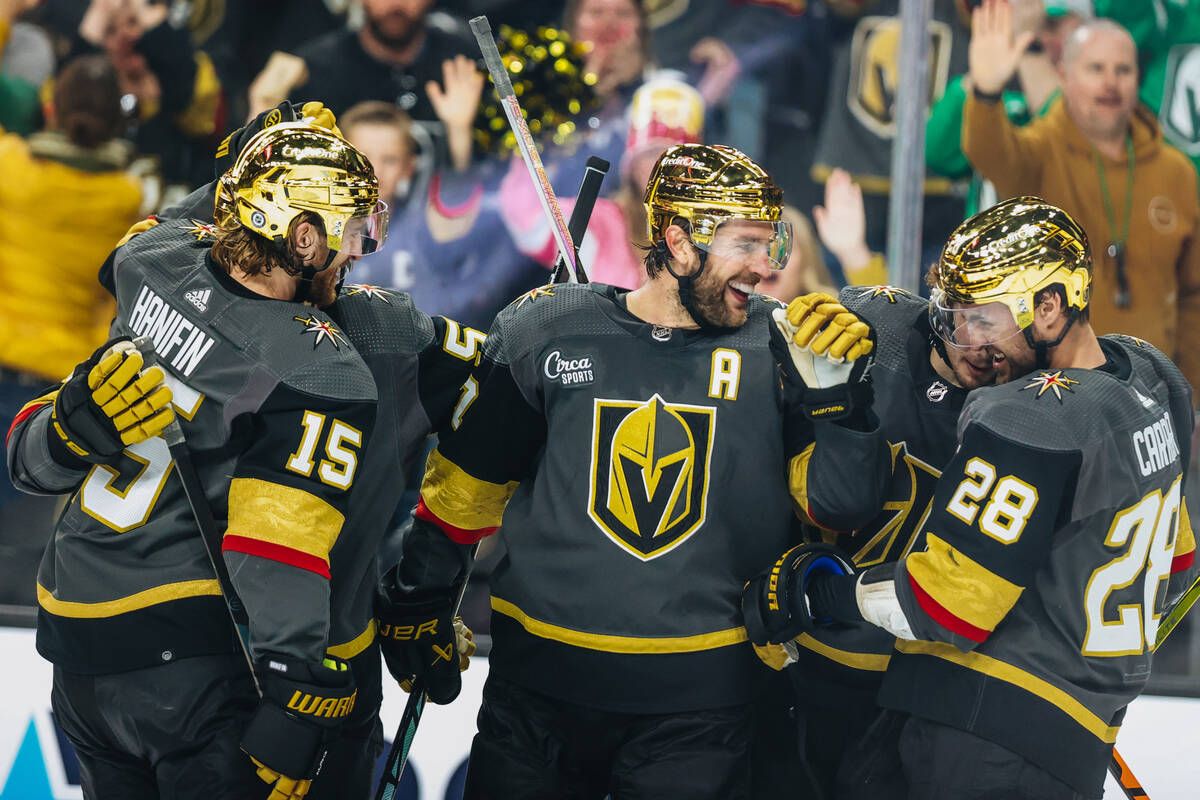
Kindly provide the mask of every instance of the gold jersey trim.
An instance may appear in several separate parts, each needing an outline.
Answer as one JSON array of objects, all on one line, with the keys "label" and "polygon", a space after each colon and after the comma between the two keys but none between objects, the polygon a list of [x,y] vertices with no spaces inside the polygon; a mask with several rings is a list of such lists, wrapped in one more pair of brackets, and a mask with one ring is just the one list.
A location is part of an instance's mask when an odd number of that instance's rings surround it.
[{"label": "gold jersey trim", "polygon": [[993,631],[1019,598],[1024,589],[990,571],[932,533],[926,532],[927,550],[910,554],[906,561],[907,572],[916,583],[944,609],[966,623],[988,632]]},{"label": "gold jersey trim", "polygon": [[349,660],[367,649],[374,641],[376,634],[376,626],[373,618],[364,631],[350,641],[327,648],[327,654],[344,660]]},{"label": "gold jersey trim", "polygon": [[839,649],[818,640],[808,633],[801,633],[795,640],[797,644],[834,662],[859,670],[882,672],[887,669],[891,656],[885,654],[861,653]]},{"label": "gold jersey trim", "polygon": [[819,523],[809,516],[809,503],[807,489],[807,483],[809,464],[815,449],[815,443],[811,443],[801,452],[790,459],[788,471],[789,489],[794,509],[800,518],[821,527]]},{"label": "gold jersey trim", "polygon": [[680,637],[641,637],[594,634],[563,627],[532,618],[514,604],[493,595],[491,602],[492,609],[515,620],[528,632],[536,636],[574,646],[611,653],[638,654],[663,654],[696,652],[714,649],[748,641],[744,626],[705,634]]},{"label": "gold jersey trim", "polygon": [[57,616],[84,619],[94,619],[111,617],[182,598],[202,596],[221,596],[221,590],[217,579],[205,579],[165,584],[114,600],[91,603],[58,600],[51,592],[39,583],[37,587],[38,604],[46,611]]},{"label": "gold jersey trim", "polygon": [[1103,720],[1067,692],[1040,678],[1020,668],[978,652],[965,653],[952,645],[936,642],[902,640],[897,640],[896,647],[902,653],[927,655],[943,659],[1018,687],[1033,694],[1057,707],[1090,733],[1109,745],[1115,742],[1120,727],[1107,725]]},{"label": "gold jersey trim", "polygon": [[507,503],[518,486],[517,480],[499,484],[475,478],[446,458],[435,448],[428,457],[421,493],[425,505],[438,519],[464,531],[476,531],[499,526]]},{"label": "gold jersey trim", "polygon": [[328,557],[340,533],[344,520],[343,514],[324,500],[306,491],[256,478],[236,478],[231,481],[228,498],[229,520],[227,534],[286,547],[320,559],[328,565]]}]

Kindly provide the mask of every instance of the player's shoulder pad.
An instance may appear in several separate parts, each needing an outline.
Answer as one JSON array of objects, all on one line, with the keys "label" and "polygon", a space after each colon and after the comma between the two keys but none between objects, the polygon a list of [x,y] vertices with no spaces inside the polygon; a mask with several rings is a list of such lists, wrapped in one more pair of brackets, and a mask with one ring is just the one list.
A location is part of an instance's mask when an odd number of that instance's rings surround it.
[{"label": "player's shoulder pad", "polygon": [[262,343],[261,358],[279,377],[280,382],[307,394],[337,400],[374,402],[378,396],[374,381],[368,368],[346,333],[331,319],[321,312],[301,304],[287,303],[284,310],[291,320],[284,322],[285,335],[274,335]]},{"label": "player's shoulder pad", "polygon": [[839,300],[844,306],[864,320],[871,326],[876,344],[876,367],[899,372],[908,372],[910,355],[908,349],[909,337],[919,319],[928,314],[928,300],[903,289],[891,286],[847,286],[840,291]]},{"label": "player's shoulder pad", "polygon": [[1175,363],[1152,344],[1140,338],[1122,334],[1109,334],[1100,338],[1105,342],[1118,347],[1129,356],[1132,368],[1150,386],[1157,382],[1162,383],[1171,397],[1184,397],[1190,406],[1193,389]]},{"label": "player's shoulder pad", "polygon": [[1108,429],[1102,409],[1097,403],[1097,390],[1106,377],[1086,369],[1061,369],[1057,370],[1038,370],[1004,384],[977,389],[969,393],[959,419],[959,434],[971,423],[978,424],[1000,437],[1021,445],[1047,450],[1074,451],[1100,436],[1107,436]]},{"label": "player's shoulder pad", "polygon": [[509,363],[520,355],[534,349],[545,341],[563,332],[576,333],[596,329],[597,324],[612,328],[613,324],[597,307],[597,303],[602,302],[609,288],[605,285],[596,283],[580,284],[555,283],[541,286],[519,295],[495,317],[484,346],[484,355],[491,360],[502,363]]},{"label": "player's shoulder pad", "polygon": [[416,307],[410,295],[402,291],[364,284],[347,284],[343,288],[336,302],[326,310],[362,355],[367,356],[378,354],[417,354],[432,342],[436,334],[432,319]]}]

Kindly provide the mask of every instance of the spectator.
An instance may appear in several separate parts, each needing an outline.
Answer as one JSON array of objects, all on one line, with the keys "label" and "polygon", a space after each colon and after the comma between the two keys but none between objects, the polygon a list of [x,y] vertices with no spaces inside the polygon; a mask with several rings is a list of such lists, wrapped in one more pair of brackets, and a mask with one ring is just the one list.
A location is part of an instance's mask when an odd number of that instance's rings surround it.
[{"label": "spectator", "polygon": [[[26,139],[0,131],[0,278],[6,289],[0,296],[0,413],[5,429],[18,411],[46,385],[64,378],[106,338],[115,305],[96,280],[96,270],[137,215],[142,193],[137,180],[123,172],[132,157],[132,147],[116,138],[124,128],[115,69],[102,54],[69,61],[56,80],[45,130]],[[0,563],[18,578],[0,580],[0,603],[34,603],[32,575],[44,542],[31,532],[49,531],[52,507],[42,498],[21,496],[12,486],[6,473],[0,480],[0,529],[11,533],[20,527],[20,536],[5,536],[0,543]],[[46,525],[35,524],[42,515]]]},{"label": "spectator", "polygon": [[225,102],[215,68],[206,54],[192,47],[188,31],[168,22],[168,6],[148,0],[92,0],[77,32],[83,41],[103,49],[116,70],[124,103],[128,97],[134,101],[136,131],[133,138],[138,151],[159,156],[163,180],[187,191],[210,180],[216,138],[225,126]]},{"label": "spectator", "polygon": [[[360,30],[345,28],[327,34],[296,50],[292,59],[273,59],[251,88],[251,113],[262,111],[286,97],[305,100],[318,98],[337,115],[362,100],[390,101],[420,124],[436,121],[436,112],[428,94],[428,85],[442,77],[442,62],[459,54],[475,56],[477,45],[443,15],[430,15],[434,0],[360,0],[364,20]],[[278,69],[283,77],[275,79],[272,75]],[[274,84],[268,93],[264,88],[264,83]]]},{"label": "spectator", "polygon": [[1079,27],[1066,42],[1061,71],[1063,95],[1041,119],[1017,129],[1008,120],[998,99],[1033,34],[1013,37],[1010,6],[1001,0],[989,0],[974,12],[969,71],[973,90],[964,107],[963,148],[974,168],[994,183],[1001,198],[1025,194],[1040,196],[1072,213],[1090,234],[1095,276],[1090,306],[1093,324],[1099,333],[1127,333],[1149,341],[1176,360],[1193,386],[1200,380],[1200,354],[1189,343],[1200,329],[1200,214],[1196,170],[1181,153],[1163,142],[1162,134],[1152,114],[1138,103],[1136,51],[1128,31],[1109,20],[1096,20]]},{"label": "spectator", "polygon": [[[1035,31],[1035,38],[1018,63],[1015,81],[1006,86],[1002,98],[1006,114],[1015,125],[1024,126],[1032,119],[1045,113],[1051,100],[1059,93],[1058,68],[1065,38],[1085,20],[1080,12],[1061,5],[1043,6],[1043,0],[1016,0],[1013,4],[1014,33]],[[969,217],[997,202],[995,187],[973,171],[961,147],[962,111],[969,85],[964,74],[951,79],[943,96],[933,107],[926,128],[926,163],[929,170],[952,180],[971,179],[964,213]]]},{"label": "spectator", "polygon": [[866,214],[862,191],[845,170],[834,169],[825,184],[825,205],[813,207],[813,216],[821,242],[834,256],[841,266],[845,285],[875,285],[888,283],[887,265],[881,253],[871,251],[866,242]]},{"label": "spectator", "polygon": [[20,32],[33,26],[23,25],[16,19],[20,14],[36,5],[39,0],[0,0],[0,53],[4,54],[0,62],[0,128],[24,136],[30,134],[38,127],[39,115],[37,85],[24,70],[10,69],[12,50],[19,45]]},{"label": "spectator", "polygon": [[[867,242],[874,251],[885,250],[889,202],[892,143],[896,130],[897,95],[899,88],[900,0],[880,0],[874,3],[840,1],[827,4],[835,16],[830,19],[832,62],[827,98],[811,172],[814,180],[824,183],[834,168],[842,167],[862,188],[866,205]],[[966,71],[968,33],[961,20],[956,0],[932,0],[932,17],[928,27],[929,81],[926,108],[942,97],[949,76]],[[963,204],[952,181],[935,175],[925,178],[922,241],[922,263],[932,262],[951,230],[961,221]]]}]

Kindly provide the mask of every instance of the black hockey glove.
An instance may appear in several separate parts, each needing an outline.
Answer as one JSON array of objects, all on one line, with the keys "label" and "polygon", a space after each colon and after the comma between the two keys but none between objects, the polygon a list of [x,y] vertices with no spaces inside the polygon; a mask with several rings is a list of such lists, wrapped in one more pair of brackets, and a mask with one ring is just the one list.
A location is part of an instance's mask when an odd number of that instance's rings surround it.
[{"label": "black hockey glove", "polygon": [[752,579],[745,586],[742,596],[742,607],[745,625],[750,641],[756,645],[777,644],[789,641],[804,632],[813,630],[820,623],[834,621],[814,616],[814,610],[807,593],[813,580],[823,574],[842,576],[855,574],[853,563],[840,549],[822,542],[797,546],[784,553],[771,568]]},{"label": "black hockey glove", "polygon": [[354,708],[356,691],[352,674],[345,662],[328,658],[319,664],[277,656],[267,656],[260,661],[256,670],[263,693],[258,709],[243,734],[241,748],[256,765],[258,776],[273,789],[267,800],[300,800],[308,792],[311,782],[320,772],[329,744]]},{"label": "black hockey glove", "polygon": [[445,704],[455,699],[461,690],[461,672],[466,669],[475,647],[470,630],[453,613],[454,599],[450,589],[430,592],[399,593],[394,587],[389,590],[381,589],[376,598],[376,615],[380,645],[389,671],[407,692],[411,690],[412,682],[419,678],[431,702]]},{"label": "black hockey glove", "polygon": [[53,404],[52,427],[56,436],[50,436],[50,450],[56,461],[69,465],[77,458],[91,464],[111,463],[117,459],[124,448],[158,435],[174,418],[171,390],[163,384],[164,374],[158,365],[143,370],[143,357],[127,337],[117,337],[98,348],[88,360],[78,366],[58,391]]},{"label": "black hockey glove", "polygon": [[813,293],[793,300],[786,309],[776,309],[772,315],[775,323],[771,331],[770,347],[782,371],[789,396],[798,397],[802,412],[811,419],[842,420],[867,409],[874,400],[870,369],[873,363],[873,335],[869,325],[827,294]]},{"label": "black hockey glove", "polygon": [[223,175],[235,162],[247,143],[256,135],[265,129],[281,123],[309,119],[316,125],[341,136],[333,112],[326,108],[319,101],[309,101],[302,104],[294,104],[288,101],[283,101],[275,107],[260,113],[249,122],[229,134],[219,145],[216,152],[214,168],[216,177]]}]

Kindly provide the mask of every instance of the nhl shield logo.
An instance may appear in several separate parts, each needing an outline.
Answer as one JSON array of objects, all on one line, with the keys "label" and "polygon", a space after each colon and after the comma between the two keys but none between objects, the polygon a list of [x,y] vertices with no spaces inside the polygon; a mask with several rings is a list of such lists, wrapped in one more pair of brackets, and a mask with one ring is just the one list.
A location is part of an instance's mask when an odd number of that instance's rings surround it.
[{"label": "nhl shield logo", "polygon": [[1200,44],[1177,45],[1171,49],[1168,58],[1163,99],[1159,114],[1159,120],[1167,140],[1191,157],[1200,155]]},{"label": "nhl shield logo", "polygon": [[705,520],[710,461],[717,409],[710,407],[666,403],[657,393],[645,402],[595,399],[589,505],[589,516],[612,541],[635,557],[647,562],[670,551],[690,537]]}]

